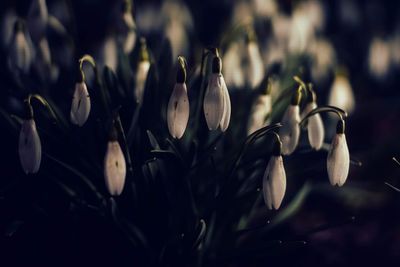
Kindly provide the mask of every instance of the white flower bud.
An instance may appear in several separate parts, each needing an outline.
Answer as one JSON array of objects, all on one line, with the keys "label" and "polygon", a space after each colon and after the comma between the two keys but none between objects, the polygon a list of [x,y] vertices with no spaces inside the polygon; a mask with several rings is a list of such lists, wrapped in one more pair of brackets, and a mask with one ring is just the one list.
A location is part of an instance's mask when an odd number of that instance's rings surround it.
[{"label": "white flower bud", "polygon": [[282,149],[283,155],[290,155],[296,148],[298,144],[300,134],[300,130],[299,125],[300,120],[299,105],[290,105],[288,106],[282,119],[282,126],[279,132],[281,138],[282,144]]},{"label": "white flower bud", "polygon": [[8,61],[10,68],[16,68],[26,73],[28,72],[30,68],[33,61],[33,56],[31,43],[28,40],[28,38],[25,32],[25,26],[21,21],[17,21],[15,25],[14,35],[11,42],[9,48]]},{"label": "white flower bud", "polygon": [[167,119],[169,131],[172,137],[180,139],[183,135],[186,129],[189,117],[189,103],[187,93],[187,88],[185,83],[176,83],[171,96],[169,100],[167,112]]},{"label": "white flower bud", "polygon": [[108,142],[108,143],[104,161],[104,172],[105,182],[108,192],[113,196],[117,196],[121,194],[123,190],[126,176],[126,165],[124,155],[119,144],[117,140],[112,140]]},{"label": "white flower bud", "polygon": [[140,61],[137,70],[135,77],[135,81],[136,81],[135,85],[135,89],[134,93],[135,97],[137,103],[142,103],[143,99],[146,82],[151,63],[147,60],[142,60],[144,61]]},{"label": "white flower bud", "polygon": [[21,164],[23,169],[26,174],[30,173],[34,173],[38,172],[40,166],[41,160],[41,144],[39,136],[36,127],[35,121],[33,119],[29,119],[23,121],[19,138],[19,155]]},{"label": "white flower bud", "polygon": [[[324,138],[324,128],[322,120],[320,114],[317,113],[308,118],[307,126],[308,134],[308,139],[311,146],[313,148],[318,151],[322,146]],[[315,102],[312,102],[308,103],[303,113],[301,114],[305,116],[314,109],[317,108],[317,104]]]},{"label": "white flower bud", "polygon": [[344,122],[339,120],[337,133],[334,137],[331,144],[327,159],[327,166],[328,176],[331,184],[334,185],[342,186],[345,182],[347,178],[349,171],[350,161],[350,157],[345,135],[344,130]]},{"label": "white flower bud", "polygon": [[236,87],[238,88],[243,86],[244,84],[244,77],[243,72],[241,66],[241,54],[242,54],[238,43],[235,42],[230,45],[228,49],[224,55],[222,59],[223,59],[224,71],[223,70],[225,80],[227,85],[231,87]]},{"label": "white flower bud", "polygon": [[224,111],[224,93],[222,89],[223,78],[221,74],[212,73],[207,87],[204,99],[203,107],[206,120],[209,130],[216,130],[220,124]]},{"label": "white flower bud", "polygon": [[76,83],[71,106],[70,117],[72,123],[77,125],[79,126],[83,126],[87,120],[90,112],[91,107],[91,103],[89,94],[85,82],[78,82],[80,83]]},{"label": "white flower bud", "polygon": [[247,77],[248,77],[251,88],[257,88],[260,84],[264,77],[264,67],[262,59],[259,48],[256,42],[254,41],[250,41],[247,45],[247,50],[248,60],[249,64],[247,70]]},{"label": "white flower bud", "polygon": [[263,194],[264,200],[266,204],[269,209],[279,209],[285,194],[286,188],[286,175],[284,167],[283,162],[282,156],[278,155],[273,155],[270,159],[267,166],[263,179]]},{"label": "white flower bud", "polygon": [[261,94],[257,99],[253,105],[251,110],[251,114],[249,120],[247,134],[249,135],[256,131],[257,130],[265,126],[268,122],[268,120],[266,120],[266,116],[271,112],[272,104],[271,95],[269,94]]},{"label": "white flower bud", "polygon": [[337,75],[332,85],[330,93],[328,102],[330,106],[335,106],[344,110],[349,113],[350,113],[354,110],[355,106],[355,102],[352,88],[349,81],[346,77],[341,75]]}]

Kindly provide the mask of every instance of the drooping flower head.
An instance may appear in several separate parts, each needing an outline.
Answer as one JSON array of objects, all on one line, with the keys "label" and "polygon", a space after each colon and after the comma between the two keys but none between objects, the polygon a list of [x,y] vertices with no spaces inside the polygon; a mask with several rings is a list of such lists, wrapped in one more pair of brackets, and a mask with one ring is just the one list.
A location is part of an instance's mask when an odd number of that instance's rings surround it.
[{"label": "drooping flower head", "polygon": [[222,68],[222,62],[219,56],[215,56],[213,59],[212,70],[209,80],[204,99],[203,107],[206,120],[209,130],[215,130],[219,127],[224,132],[228,128],[230,120],[231,112],[231,105],[229,93],[223,76],[221,72]]},{"label": "drooping flower head", "polygon": [[79,126],[83,126],[87,120],[89,116],[91,108],[91,103],[90,98],[87,87],[83,70],[83,64],[86,60],[91,63],[92,67],[97,68],[94,59],[89,55],[85,55],[79,60],[79,64],[80,70],[78,81],[76,82],[71,107],[70,115],[70,119],[72,123]]},{"label": "drooping flower head", "polygon": [[347,76],[346,75],[344,70],[339,70],[331,87],[328,101],[329,105],[341,108],[350,114],[354,110],[355,106],[355,101],[353,91],[351,85]]},{"label": "drooping flower head", "polygon": [[331,145],[328,155],[327,160],[327,168],[329,180],[332,185],[336,185],[341,186],[346,182],[348,176],[350,164],[350,157],[345,134],[345,123],[343,119],[341,119],[338,121],[336,134],[333,139]]},{"label": "drooping flower head", "polygon": [[28,101],[26,101],[26,106],[27,114],[26,119],[23,120],[19,137],[19,145],[18,149],[21,165],[23,169],[26,174],[33,173],[37,173],[40,167],[42,151],[41,148],[41,143],[33,116],[33,111],[32,107]]},{"label": "drooping flower head", "polygon": [[272,83],[269,78],[267,84],[265,88],[256,99],[252,107],[249,120],[247,132],[248,135],[261,128],[267,124],[269,120],[267,118],[270,113],[272,108],[272,104],[271,93]]},{"label": "drooping flower head", "polygon": [[167,116],[168,128],[170,133],[172,137],[179,139],[182,137],[186,129],[189,117],[189,110],[190,112],[186,83],[186,74],[185,59],[182,57],[178,57],[179,67],[177,72],[176,83],[168,103]]},{"label": "drooping flower head", "polygon": [[265,172],[263,178],[263,194],[264,200],[266,204],[269,209],[279,209],[285,194],[286,188],[286,175],[283,162],[282,155],[282,144],[280,140],[278,135],[276,135],[277,139],[274,144],[272,155],[269,161]]},{"label": "drooping flower head", "polygon": [[104,170],[105,184],[109,194],[113,196],[117,196],[121,194],[123,190],[126,176],[126,165],[125,158],[118,141],[118,136],[117,131],[113,125],[107,147],[106,152],[104,160]]},{"label": "drooping flower head", "polygon": [[9,66],[12,70],[15,69],[19,70],[25,73],[28,73],[32,64],[33,60],[33,50],[31,42],[29,42],[29,38],[26,31],[25,22],[18,18],[14,25],[14,32],[11,41],[9,45],[8,58],[8,62]]},{"label": "drooping flower head", "polygon": [[137,103],[140,104],[143,102],[144,90],[145,90],[146,82],[148,74],[150,67],[150,58],[145,39],[141,37],[140,42],[140,46],[141,44],[140,50],[139,61],[136,72],[135,77],[135,86],[134,95]]},{"label": "drooping flower head", "polygon": [[[308,129],[308,139],[311,146],[313,149],[318,150],[322,147],[325,131],[324,133],[324,128],[322,120],[320,114],[317,113],[308,118],[307,131]],[[309,86],[309,95],[307,99],[307,103],[305,108],[302,114],[302,119],[313,110],[317,108],[316,95],[316,94],[313,89]]]}]

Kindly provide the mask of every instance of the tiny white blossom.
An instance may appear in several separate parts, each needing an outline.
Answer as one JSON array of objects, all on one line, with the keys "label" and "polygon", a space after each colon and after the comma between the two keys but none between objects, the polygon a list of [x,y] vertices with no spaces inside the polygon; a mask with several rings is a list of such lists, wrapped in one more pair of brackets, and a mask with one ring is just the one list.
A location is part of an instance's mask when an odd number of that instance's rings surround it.
[{"label": "tiny white blossom", "polygon": [[189,117],[189,102],[187,94],[187,88],[185,83],[176,83],[171,96],[169,100],[167,114],[167,119],[169,131],[172,137],[180,139],[183,135],[186,129]]},{"label": "tiny white blossom", "polygon": [[342,109],[349,113],[353,111],[355,107],[355,103],[353,91],[351,85],[349,81],[345,76],[341,75],[337,75],[332,85],[330,92],[329,99],[328,101],[329,105],[337,107]]},{"label": "tiny white blossom", "polygon": [[285,171],[282,157],[280,153],[282,145],[279,140],[275,145],[273,153],[269,161],[265,172],[263,178],[263,194],[264,200],[266,204],[269,209],[279,209],[285,194],[286,188],[286,175]]},{"label": "tiny white blossom", "polygon": [[247,132],[248,135],[263,127],[268,123],[269,119],[265,119],[271,111],[272,107],[272,101],[271,97],[270,92],[269,93],[270,88],[267,88],[268,92],[259,95],[255,102],[253,103],[250,115]]},{"label": "tiny white blossom", "polygon": [[26,174],[30,173],[34,173],[38,172],[40,166],[41,160],[41,155],[42,153],[41,148],[41,144],[39,136],[36,127],[35,121],[31,118],[23,121],[19,138],[19,156],[21,164],[23,169]]},{"label": "tiny white blossom", "polygon": [[126,176],[126,167],[125,158],[120,146],[117,140],[110,140],[107,145],[107,149],[104,160],[104,174],[106,187],[111,196],[117,196],[121,194],[123,190]]},{"label": "tiny white blossom", "polygon": [[219,126],[223,132],[228,128],[230,120],[231,112],[231,104],[229,94],[222,74],[221,73],[221,60],[219,57],[215,57],[213,63],[213,72],[210,76],[209,82],[206,91],[204,99],[203,106],[205,116],[208,127],[211,130],[216,130]]},{"label": "tiny white blossom", "polygon": [[[325,133],[323,124],[321,116],[317,113],[308,118],[307,126],[308,134],[308,139],[311,146],[313,149],[318,150],[322,147]],[[301,117],[305,117],[308,113],[317,108],[317,105],[315,101],[311,101],[313,102],[308,103],[305,108],[302,114],[303,116]]]},{"label": "tiny white blossom", "polygon": [[344,121],[340,120],[338,123],[337,132],[332,141],[330,149],[328,154],[327,161],[327,166],[328,176],[331,184],[341,186],[345,183],[348,176],[350,163],[350,157],[345,135],[344,130]]},{"label": "tiny white blossom", "polygon": [[75,84],[75,90],[73,96],[70,114],[70,118],[72,123],[77,125],[79,126],[83,126],[87,120],[90,112],[91,107],[91,103],[89,94],[87,88],[86,83],[82,81]]},{"label": "tiny white blossom", "polygon": [[369,56],[368,60],[370,73],[377,78],[384,78],[387,74],[390,68],[392,58],[391,55],[391,50],[390,43],[382,39],[378,38],[374,38],[371,43],[369,49]]},{"label": "tiny white blossom", "polygon": [[293,153],[296,148],[298,144],[300,134],[300,130],[299,125],[300,119],[299,106],[297,105],[290,104],[286,110],[284,115],[282,119],[282,126],[279,132],[282,142],[282,149],[283,155],[289,155]]}]

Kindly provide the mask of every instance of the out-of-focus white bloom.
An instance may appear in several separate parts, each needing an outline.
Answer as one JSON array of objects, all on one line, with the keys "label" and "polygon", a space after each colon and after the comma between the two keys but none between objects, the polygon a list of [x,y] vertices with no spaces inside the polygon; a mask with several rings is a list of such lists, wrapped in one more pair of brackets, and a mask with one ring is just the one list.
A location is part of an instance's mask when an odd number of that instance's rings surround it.
[{"label": "out-of-focus white bloom", "polygon": [[117,71],[118,59],[117,45],[116,41],[114,37],[110,35],[106,39],[102,45],[100,53],[101,53],[100,56],[99,61],[103,64],[100,64],[108,67],[115,72]]},{"label": "out-of-focus white bloom", "polygon": [[335,106],[344,110],[349,113],[352,113],[355,107],[355,103],[353,91],[350,83],[346,76],[340,75],[336,75],[336,76],[331,88],[328,102],[330,106]]},{"label": "out-of-focus white bloom", "polygon": [[390,68],[391,61],[391,57],[390,44],[387,42],[379,38],[374,38],[370,44],[368,61],[369,63],[369,72],[377,78],[381,78],[385,77],[388,72]]},{"label": "out-of-focus white bloom", "polygon": [[117,140],[110,140],[107,145],[107,150],[105,155],[104,164],[104,174],[106,187],[110,195],[117,196],[121,194],[123,190],[126,176],[126,167],[125,158],[120,146]]},{"label": "out-of-focus white bloom", "polygon": [[13,37],[14,25],[18,18],[17,17],[15,13],[12,9],[11,9],[4,11],[2,18],[0,19],[1,21],[1,38],[0,43],[1,41],[2,48],[7,49]]},{"label": "out-of-focus white bloom", "polygon": [[400,34],[396,34],[390,41],[391,56],[392,62],[393,64],[398,65],[400,64],[400,48],[399,50],[400,44]]},{"label": "out-of-focus white bloom", "polygon": [[247,75],[246,75],[249,81],[250,85],[253,89],[258,87],[260,84],[264,77],[264,67],[262,59],[259,48],[256,42],[254,41],[250,41],[247,45],[247,54],[248,62]]},{"label": "out-of-focus white bloom", "polygon": [[41,144],[39,136],[36,127],[35,121],[31,118],[23,121],[19,138],[19,156],[21,164],[23,169],[26,174],[30,173],[34,173],[38,172],[40,166],[41,160],[41,155],[42,153],[41,148]]},{"label": "out-of-focus white bloom", "polygon": [[350,157],[345,135],[344,130],[344,121],[340,120],[338,123],[337,132],[332,141],[327,160],[327,168],[329,179],[331,184],[334,185],[342,186],[345,182],[348,176],[350,163]]},{"label": "out-of-focus white bloom", "polygon": [[274,40],[270,40],[267,45],[267,47],[264,51],[264,61],[266,65],[267,68],[272,66],[274,64],[281,63],[285,63],[286,51],[284,46],[278,42]]},{"label": "out-of-focus white bloom", "polygon": [[25,24],[21,21],[17,21],[14,26],[14,34],[10,43],[9,46],[8,62],[11,69],[17,68],[27,74],[30,68],[33,61],[32,47],[28,39],[29,38],[25,32]]},{"label": "out-of-focus white bloom", "polygon": [[220,57],[214,57],[213,64],[213,72],[210,76],[204,99],[203,106],[205,116],[208,127],[211,130],[216,130],[219,126],[223,132],[228,128],[230,120],[231,110],[231,105],[230,100],[229,93],[226,86],[223,75],[221,73],[222,65]]},{"label": "out-of-focus white bloom", "polygon": [[325,11],[323,5],[321,1],[313,0],[310,0],[303,2],[303,5],[304,11],[309,17],[312,27],[317,31],[319,31],[323,29],[325,25]]},{"label": "out-of-focus white bloom", "polygon": [[232,87],[239,88],[244,86],[244,75],[242,70],[241,61],[241,52],[239,43],[233,42],[228,48],[228,49],[222,58],[224,67],[223,73],[227,86]]},{"label": "out-of-focus white bloom", "polygon": [[115,22],[116,26],[118,39],[122,47],[125,54],[131,53],[133,49],[136,42],[137,37],[136,30],[136,25],[132,13],[132,5],[131,1],[121,1],[115,5],[117,6],[113,12],[114,14],[112,17]]},{"label": "out-of-focus white bloom", "polygon": [[315,32],[311,21],[309,15],[304,9],[296,9],[292,16],[289,38],[288,48],[290,53],[303,53],[308,46],[311,39],[314,38]]},{"label": "out-of-focus white bloom", "polygon": [[272,84],[268,84],[268,87],[266,92],[262,94],[261,93],[253,104],[250,115],[247,132],[248,135],[252,134],[252,133],[261,128],[267,125],[270,120],[270,118],[266,119],[269,114],[270,114],[272,107],[272,102],[270,93],[271,85]]},{"label": "out-of-focus white bloom", "polygon": [[167,119],[169,131],[172,137],[180,139],[183,135],[186,129],[189,117],[189,103],[187,93],[187,88],[185,83],[176,83],[171,96],[169,100],[167,114]]},{"label": "out-of-focus white bloom", "polygon": [[254,11],[256,15],[265,19],[271,17],[276,14],[277,14],[278,10],[278,6],[275,0],[252,0],[253,8]]},{"label": "out-of-focus white bloom", "polygon": [[71,106],[70,117],[72,123],[82,127],[87,120],[90,112],[91,106],[90,96],[89,95],[86,84],[83,80],[82,82],[76,83]]},{"label": "out-of-focus white bloom", "polygon": [[288,39],[291,26],[291,19],[287,16],[279,13],[273,17],[271,21],[272,31],[275,38],[280,44],[285,43]]},{"label": "out-of-focus white bloom", "polygon": [[330,42],[324,39],[316,39],[310,44],[309,51],[312,59],[311,74],[313,79],[319,81],[325,79],[332,70],[335,65],[336,59],[336,54],[334,48]]},{"label": "out-of-focus white bloom", "polygon": [[300,133],[299,123],[300,121],[300,114],[298,102],[297,104],[291,103],[286,110],[281,122],[282,126],[280,129],[279,134],[281,138],[282,142],[282,155],[291,155],[296,148],[298,144]]},{"label": "out-of-focus white bloom", "polygon": [[141,49],[139,58],[139,62],[137,68],[135,76],[135,86],[134,95],[137,103],[140,104],[143,102],[144,91],[145,89],[147,78],[149,71],[151,65],[149,57],[149,51],[148,53],[146,42],[144,38],[140,39],[141,45]]},{"label": "out-of-focus white bloom", "polygon": [[[323,123],[320,114],[314,114],[314,115],[308,118],[307,131],[308,129],[308,139],[311,146],[313,149],[318,150],[322,147],[325,133]],[[317,108],[317,105],[315,101],[311,101],[313,102],[308,103],[305,108],[302,114],[303,119],[308,113]]]},{"label": "out-of-focus white bloom", "polygon": [[[285,194],[286,188],[286,175],[285,171],[282,157],[279,148],[274,148],[274,151],[268,163],[263,179],[263,194],[264,200],[266,204],[269,209],[279,209]],[[275,146],[280,146],[282,145],[279,140]]]},{"label": "out-of-focus white bloom", "polygon": [[28,12],[27,23],[29,30],[30,33],[34,42],[37,42],[45,36],[46,30],[49,16],[47,7],[46,2],[45,0],[33,0],[30,7]]},{"label": "out-of-focus white bloom", "polygon": [[253,10],[251,4],[247,1],[239,1],[234,5],[232,19],[232,25],[245,24],[251,22],[253,19]]}]

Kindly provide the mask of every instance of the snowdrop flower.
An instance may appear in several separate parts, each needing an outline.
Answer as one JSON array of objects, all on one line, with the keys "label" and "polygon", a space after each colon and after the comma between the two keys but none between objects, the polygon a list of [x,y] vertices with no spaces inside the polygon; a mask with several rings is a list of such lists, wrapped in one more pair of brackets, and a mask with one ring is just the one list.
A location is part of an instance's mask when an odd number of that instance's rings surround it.
[{"label": "snowdrop flower", "polygon": [[[308,139],[311,146],[313,149],[318,150],[322,147],[324,138],[324,128],[323,123],[321,117],[319,113],[317,113],[308,118],[307,131],[308,129]],[[317,108],[316,97],[316,93],[312,90],[310,90],[310,97],[303,112],[301,117],[303,118],[309,113],[313,110]]]},{"label": "snowdrop flower", "polygon": [[37,173],[39,169],[41,161],[41,155],[42,153],[41,148],[41,144],[34,119],[33,118],[33,113],[32,108],[28,102],[27,104],[29,113],[28,118],[23,121],[19,137],[19,149],[18,149],[20,161],[23,169],[26,174],[33,173]]},{"label": "snowdrop flower", "polygon": [[352,113],[355,107],[355,102],[352,88],[348,79],[348,78],[341,74],[336,75],[336,76],[330,91],[329,99],[328,101],[329,105],[338,107],[344,110],[349,113]]},{"label": "snowdrop flower", "polygon": [[118,139],[117,132],[115,128],[113,128],[111,133],[109,142],[108,142],[105,156],[104,161],[104,170],[105,184],[109,194],[113,196],[117,196],[121,194],[123,190],[126,176],[126,164],[124,155],[119,144]]},{"label": "snowdrop flower", "polygon": [[186,76],[185,59],[182,57],[178,57],[180,64],[180,68],[178,69],[176,81],[172,94],[169,100],[167,112],[167,116],[168,128],[170,133],[172,137],[179,139],[183,136],[184,132],[185,132],[189,117],[189,104],[187,92],[186,81]]},{"label": "snowdrop flower", "polygon": [[388,72],[390,68],[391,60],[391,50],[389,42],[383,40],[378,38],[374,38],[370,44],[369,53],[369,72],[377,78],[384,78]]},{"label": "snowdrop flower", "polygon": [[45,36],[49,17],[47,6],[45,0],[33,0],[28,12],[27,23],[30,32],[32,37],[35,43],[37,42]]},{"label": "snowdrop flower", "polygon": [[140,41],[141,41],[141,48],[139,61],[135,77],[135,86],[134,95],[137,103],[140,104],[142,103],[148,74],[150,67],[150,60],[145,39],[142,38]]},{"label": "snowdrop flower", "polygon": [[315,34],[311,19],[307,11],[303,8],[297,8],[294,12],[291,22],[290,31],[289,37],[288,48],[291,53],[301,53],[305,51],[308,45],[310,40],[314,37]]},{"label": "snowdrop flower", "polygon": [[258,87],[263,79],[264,77],[264,67],[261,54],[258,46],[255,39],[255,33],[251,30],[248,37],[249,39],[246,47],[247,53],[248,66],[247,67],[247,77],[250,85],[253,89]]},{"label": "snowdrop flower", "polygon": [[122,12],[121,10],[121,6],[117,4],[117,10],[115,16],[116,24],[118,32],[118,38],[122,46],[123,50],[125,54],[130,54],[132,51],[136,42],[137,35],[136,32],[136,25],[132,13],[132,9],[133,9],[131,0],[124,0],[122,4]]},{"label": "snowdrop flower", "polygon": [[300,129],[299,125],[300,119],[300,110],[299,105],[301,98],[301,92],[299,87],[292,99],[291,103],[286,110],[284,114],[281,122],[282,126],[279,132],[283,145],[282,148],[283,155],[289,155],[293,153],[296,148],[298,144],[300,133]]},{"label": "snowdrop flower", "polygon": [[281,154],[282,144],[277,134],[278,140],[275,142],[272,155],[269,161],[265,172],[263,178],[263,194],[264,200],[267,206],[270,210],[275,209],[275,210],[279,209],[285,194],[286,188],[286,175],[285,171],[282,156]]},{"label": "snowdrop flower", "polygon": [[252,3],[254,11],[256,15],[262,18],[268,18],[278,13],[278,6],[275,0],[252,0]]},{"label": "snowdrop flower", "polygon": [[100,53],[100,61],[103,63],[101,64],[108,67],[115,72],[117,71],[118,61],[118,54],[117,43],[114,37],[114,36],[109,35],[106,39],[102,45]]},{"label": "snowdrop flower", "polygon": [[333,46],[328,40],[322,39],[316,39],[310,44],[308,52],[312,56],[311,74],[313,79],[319,81],[324,80],[332,70],[335,64],[336,60],[336,53]]},{"label": "snowdrop flower", "polygon": [[32,48],[29,38],[26,33],[25,27],[25,23],[21,20],[17,20],[14,25],[14,34],[12,38],[11,42],[9,46],[8,62],[11,69],[17,68],[18,69],[25,73],[27,73],[29,70],[33,61],[33,57]]},{"label": "snowdrop flower", "polygon": [[327,166],[328,176],[331,184],[341,186],[345,183],[349,172],[350,161],[350,157],[345,135],[345,123],[342,119],[338,121],[337,128],[337,132],[332,141],[327,160]]},{"label": "snowdrop flower", "polygon": [[72,123],[81,127],[84,125],[88,118],[91,108],[91,103],[90,98],[87,87],[85,77],[83,70],[83,62],[89,62],[93,68],[97,68],[94,59],[89,55],[85,55],[79,60],[80,76],[80,80],[75,84],[75,88],[73,96],[70,114],[70,119]]},{"label": "snowdrop flower", "polygon": [[212,73],[209,80],[204,99],[203,107],[206,120],[209,130],[215,130],[219,127],[224,132],[228,128],[230,120],[231,112],[231,104],[228,90],[223,76],[221,73],[222,65],[221,60],[219,56],[215,56],[213,60]]},{"label": "snowdrop flower", "polygon": [[87,120],[90,112],[91,106],[90,97],[87,88],[86,83],[83,81],[75,83],[75,90],[73,95],[72,106],[71,104],[70,118],[72,123],[81,127]]},{"label": "snowdrop flower", "polygon": [[250,116],[247,132],[248,135],[263,127],[268,123],[269,119],[266,119],[267,117],[270,113],[272,108],[271,91],[272,85],[270,80],[269,80],[265,90],[262,94],[261,93],[253,104],[251,111]]},{"label": "snowdrop flower", "polygon": [[227,86],[232,87],[239,88],[244,86],[244,76],[243,71],[241,67],[241,48],[239,42],[233,42],[228,48],[222,58],[224,67],[224,76]]}]

